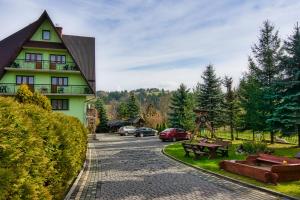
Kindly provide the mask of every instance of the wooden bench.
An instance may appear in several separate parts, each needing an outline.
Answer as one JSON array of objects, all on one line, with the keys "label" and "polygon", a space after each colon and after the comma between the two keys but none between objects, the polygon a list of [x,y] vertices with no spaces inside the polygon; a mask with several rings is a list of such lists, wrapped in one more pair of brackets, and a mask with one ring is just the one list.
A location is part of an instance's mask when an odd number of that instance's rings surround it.
[{"label": "wooden bench", "polygon": [[300,161],[296,159],[291,159],[286,157],[282,157],[266,154],[260,154],[256,155],[248,156],[247,159],[248,162],[251,163],[258,165],[263,164],[274,165],[283,164],[285,161],[285,164],[300,164]]},{"label": "wooden bench", "polygon": [[223,141],[219,139],[215,140],[214,142],[217,144],[223,145],[217,149],[217,154],[221,155],[223,157],[229,157],[229,148],[231,144],[231,142],[229,141]]},{"label": "wooden bench", "polygon": [[201,149],[199,149],[198,145],[194,144],[182,143],[183,149],[184,147],[185,155],[186,157],[190,157],[190,153],[194,153],[195,157],[195,159],[199,159],[202,156],[206,155],[206,152],[201,151]]},{"label": "wooden bench", "polygon": [[192,144],[184,143],[182,143],[183,148],[185,152],[185,157],[189,157],[191,152],[192,154],[194,152],[192,146]]}]

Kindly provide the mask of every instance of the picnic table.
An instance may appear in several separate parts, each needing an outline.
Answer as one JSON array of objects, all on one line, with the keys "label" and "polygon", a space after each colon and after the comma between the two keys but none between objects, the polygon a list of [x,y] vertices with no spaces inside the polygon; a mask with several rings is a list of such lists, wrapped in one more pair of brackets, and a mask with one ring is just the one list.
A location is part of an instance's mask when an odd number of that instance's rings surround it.
[{"label": "picnic table", "polygon": [[207,148],[208,149],[209,159],[211,159],[216,158],[217,154],[217,150],[219,147],[223,147],[222,146],[221,144],[209,143],[205,142],[201,142],[196,145],[202,150],[200,151],[204,151],[204,148]]}]

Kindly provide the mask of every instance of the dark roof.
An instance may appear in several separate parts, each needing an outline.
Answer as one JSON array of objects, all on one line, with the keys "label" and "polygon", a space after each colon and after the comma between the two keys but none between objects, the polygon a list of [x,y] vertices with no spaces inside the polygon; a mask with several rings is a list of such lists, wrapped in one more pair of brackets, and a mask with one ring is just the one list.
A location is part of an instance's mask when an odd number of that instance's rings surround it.
[{"label": "dark roof", "polygon": [[[63,44],[67,49],[73,58],[75,62],[78,66],[81,72],[88,83],[89,86],[95,94],[95,38],[89,37],[85,37],[65,35],[61,36],[55,28],[57,34],[62,40]],[[22,46],[27,43],[32,36],[44,20],[48,19],[53,27],[55,27],[47,12],[45,10],[38,20],[29,25],[8,37],[0,41],[0,78],[4,75],[5,71],[4,68],[8,66],[17,56],[22,49]]]},{"label": "dark roof", "polygon": [[93,87],[92,88],[95,94],[95,38],[91,37],[74,36],[70,35],[63,35],[62,38],[70,53],[74,58],[75,62],[79,65],[81,71],[91,87]]}]

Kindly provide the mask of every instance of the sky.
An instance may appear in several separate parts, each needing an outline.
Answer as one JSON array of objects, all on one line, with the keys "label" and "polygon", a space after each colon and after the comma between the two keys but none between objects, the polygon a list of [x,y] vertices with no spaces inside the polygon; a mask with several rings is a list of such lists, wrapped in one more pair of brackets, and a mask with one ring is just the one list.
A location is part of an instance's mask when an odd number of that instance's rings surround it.
[{"label": "sky", "polygon": [[208,64],[213,64],[219,77],[232,76],[236,86],[243,72],[247,71],[247,60],[251,52],[251,46],[257,42],[260,28],[264,20],[269,20],[274,24],[282,39],[286,39],[292,32],[294,26],[300,18],[300,0],[220,0],[216,1],[208,0],[99,0],[50,0],[0,0],[0,41],[6,37],[34,21],[46,10],[55,24],[62,26],[64,34],[73,35],[91,36],[96,38],[96,80],[97,90],[113,91],[118,90],[130,90],[138,88],[162,88],[174,91],[182,82],[190,88],[196,87],[197,82],[201,82],[201,75]]}]

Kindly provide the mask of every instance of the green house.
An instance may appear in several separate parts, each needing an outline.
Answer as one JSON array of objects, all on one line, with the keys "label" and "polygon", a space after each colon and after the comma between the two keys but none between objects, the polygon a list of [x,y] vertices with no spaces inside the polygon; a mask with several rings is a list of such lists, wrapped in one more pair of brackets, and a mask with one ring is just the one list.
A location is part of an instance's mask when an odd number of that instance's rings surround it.
[{"label": "green house", "polygon": [[16,94],[18,87],[22,84],[27,84],[31,90],[40,92],[47,96],[51,102],[53,111],[63,112],[63,113],[77,117],[82,122],[86,125],[86,113],[89,100],[95,97],[95,38],[62,34],[62,27],[55,26],[46,11],[36,21],[8,37],[0,41],[0,95],[12,96]]}]

